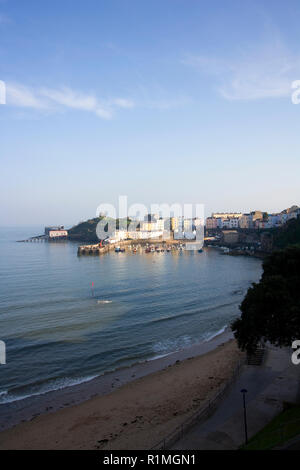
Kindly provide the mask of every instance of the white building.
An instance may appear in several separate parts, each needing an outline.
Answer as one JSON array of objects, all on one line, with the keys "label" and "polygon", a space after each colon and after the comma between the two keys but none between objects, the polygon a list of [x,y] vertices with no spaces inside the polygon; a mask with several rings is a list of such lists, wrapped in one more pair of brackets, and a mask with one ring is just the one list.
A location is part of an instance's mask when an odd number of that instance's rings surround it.
[{"label": "white building", "polygon": [[141,231],[136,231],[128,232],[128,238],[131,239],[135,240],[144,239],[155,239],[163,236],[163,231],[157,231],[159,230],[153,231],[147,231],[139,230]]},{"label": "white building", "polygon": [[158,219],[151,218],[153,219],[149,220],[146,220],[141,222],[141,231],[150,231],[148,232],[157,231],[164,231],[165,219],[162,218]]},{"label": "white building", "polygon": [[271,228],[273,228],[281,225],[280,215],[278,214],[269,214],[268,217],[268,221],[270,224]]},{"label": "white building", "polygon": [[48,234],[49,238],[54,238],[67,237],[68,235],[68,231],[66,230],[49,230]]}]

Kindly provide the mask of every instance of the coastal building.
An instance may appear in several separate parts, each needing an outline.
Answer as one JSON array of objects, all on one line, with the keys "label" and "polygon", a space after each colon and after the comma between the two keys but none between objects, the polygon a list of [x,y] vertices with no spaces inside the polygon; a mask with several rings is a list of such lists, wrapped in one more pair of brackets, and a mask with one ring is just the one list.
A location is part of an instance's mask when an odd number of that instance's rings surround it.
[{"label": "coastal building", "polygon": [[170,223],[171,229],[173,232],[177,230],[179,226],[179,224],[178,217],[171,217],[170,219]]},{"label": "coastal building", "polygon": [[184,232],[192,231],[192,225],[193,227],[192,219],[184,219],[183,222],[183,228]]},{"label": "coastal building", "polygon": [[201,218],[199,218],[195,217],[193,220],[193,229],[197,229],[199,227],[203,225],[203,222]]},{"label": "coastal building", "polygon": [[165,227],[165,219],[161,218],[159,218],[158,220],[157,218],[156,225],[156,230],[160,231],[164,231]]},{"label": "coastal building", "polygon": [[164,229],[165,222],[163,218],[157,219],[153,218],[150,220],[142,221],[141,224],[141,231],[150,231],[148,232],[155,231],[163,231]]},{"label": "coastal building", "polygon": [[241,218],[243,214],[241,213],[229,212],[227,213],[212,213],[212,215],[211,217],[218,219],[226,219],[237,218],[237,219]]},{"label": "coastal building", "polygon": [[273,228],[271,221],[267,220],[260,220],[256,221],[256,228],[259,229],[268,229]]},{"label": "coastal building", "polygon": [[156,229],[156,221],[142,221],[140,226],[140,230],[143,231],[152,231]]},{"label": "coastal building", "polygon": [[110,243],[114,243],[119,242],[128,238],[128,232],[123,230],[117,230],[113,232],[110,237],[109,240]]},{"label": "coastal building", "polygon": [[271,226],[271,228],[273,228],[281,225],[280,216],[279,214],[269,214],[268,216],[268,220]]},{"label": "coastal building", "polygon": [[249,213],[245,213],[247,214],[243,214],[241,218],[239,220],[239,227],[242,229],[249,229],[253,227],[253,218],[251,214]]},{"label": "coastal building", "polygon": [[222,219],[221,220],[222,228],[227,229],[235,229],[239,227],[239,218],[233,217],[228,217],[230,218]]},{"label": "coastal building", "polygon": [[207,217],[206,222],[206,229],[211,230],[218,229],[216,228],[221,228],[220,225],[222,225],[222,220],[220,217],[219,219],[212,217]]},{"label": "coastal building", "polygon": [[218,229],[225,230],[250,229],[264,230],[278,227],[286,223],[290,220],[300,217],[300,208],[297,206],[292,206],[291,208],[283,210],[281,213],[268,214],[268,213],[256,210],[249,213],[214,213],[206,219],[206,230],[214,230]]},{"label": "coastal building", "polygon": [[261,211],[253,211],[252,213],[251,211],[252,219],[253,223],[254,223],[258,220],[263,220],[264,216],[264,213]]},{"label": "coastal building", "polygon": [[50,239],[57,238],[63,238],[68,236],[68,231],[64,229],[64,226],[62,225],[58,226],[51,226],[45,227],[45,235],[49,237]]},{"label": "coastal building", "polygon": [[128,232],[128,239],[137,240],[156,239],[157,239],[163,236],[164,232],[162,231],[154,230],[156,231],[149,231],[137,230],[139,231],[134,231]]},{"label": "coastal building", "polygon": [[212,213],[211,217],[207,217],[206,220],[206,229],[208,230],[225,229],[235,229],[239,228],[239,221],[243,215],[244,214],[240,213],[229,212],[227,213]]}]

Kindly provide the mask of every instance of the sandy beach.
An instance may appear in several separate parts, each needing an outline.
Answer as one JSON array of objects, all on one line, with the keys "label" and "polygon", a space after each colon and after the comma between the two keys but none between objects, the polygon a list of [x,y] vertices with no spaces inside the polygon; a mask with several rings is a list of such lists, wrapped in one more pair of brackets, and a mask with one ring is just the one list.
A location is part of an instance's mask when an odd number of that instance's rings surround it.
[{"label": "sandy beach", "polygon": [[[0,449],[149,449],[187,419],[191,415],[206,404],[208,400],[214,396],[225,381],[229,379],[241,357],[235,341],[224,334],[210,342],[204,343],[200,349],[195,348],[137,366],[134,373],[132,368],[114,374],[115,384],[110,382],[110,387],[97,393],[92,389],[94,397],[78,403],[74,397],[73,403],[77,404],[59,409],[47,406],[47,412],[32,418],[0,433]],[[7,407],[12,414],[15,405]],[[122,372],[128,380],[123,379],[124,383],[118,377],[122,378]],[[68,392],[64,391],[65,400]],[[127,378],[129,373],[132,380]]]}]

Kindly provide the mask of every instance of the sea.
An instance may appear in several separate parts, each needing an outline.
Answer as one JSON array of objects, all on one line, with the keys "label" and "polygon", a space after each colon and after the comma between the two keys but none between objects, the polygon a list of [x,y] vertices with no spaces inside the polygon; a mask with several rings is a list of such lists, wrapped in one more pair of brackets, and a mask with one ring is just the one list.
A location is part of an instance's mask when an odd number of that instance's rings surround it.
[{"label": "sea", "polygon": [[129,250],[124,253],[111,253],[100,256],[77,256],[78,243],[69,241],[20,243],[16,242],[44,232],[42,227],[0,227],[0,340],[6,343],[6,364],[0,364],[0,404],[9,403],[89,381],[107,372],[167,355],[210,339],[225,330],[240,313],[239,306],[249,287],[260,279],[263,265],[259,259],[249,257],[224,255],[217,248],[205,248],[203,252],[145,253],[143,249],[135,253]]}]

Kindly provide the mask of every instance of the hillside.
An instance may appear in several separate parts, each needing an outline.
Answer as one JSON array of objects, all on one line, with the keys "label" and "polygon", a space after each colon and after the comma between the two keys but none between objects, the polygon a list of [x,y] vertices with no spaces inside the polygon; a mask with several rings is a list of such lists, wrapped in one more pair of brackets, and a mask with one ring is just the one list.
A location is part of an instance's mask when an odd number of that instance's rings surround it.
[{"label": "hillside", "polygon": [[273,237],[273,244],[274,248],[284,248],[290,245],[300,244],[300,218],[298,217],[297,219],[293,219],[287,222],[286,224],[279,228],[274,229],[270,231]]},{"label": "hillside", "polygon": [[[88,243],[98,243],[99,241],[96,233],[96,229],[98,224],[104,217],[95,217],[97,218],[90,219],[86,221],[81,222],[69,229],[68,234],[68,239],[73,240],[80,241]],[[124,225],[124,229],[128,229],[127,228],[130,222],[130,219],[116,219],[116,229],[122,228]],[[110,218],[106,218],[107,224],[104,230],[107,231],[107,235],[109,235],[108,228],[108,222],[114,220]]]}]

